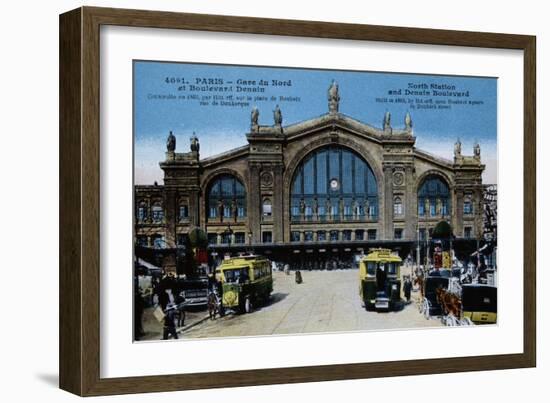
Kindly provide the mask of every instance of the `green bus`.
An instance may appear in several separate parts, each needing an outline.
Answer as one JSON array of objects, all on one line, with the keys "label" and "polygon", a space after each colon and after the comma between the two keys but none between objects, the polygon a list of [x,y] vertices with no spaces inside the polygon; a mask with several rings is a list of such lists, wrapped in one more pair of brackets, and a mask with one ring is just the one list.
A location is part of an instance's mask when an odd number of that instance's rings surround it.
[{"label": "green bus", "polygon": [[243,256],[226,258],[216,270],[216,279],[222,283],[222,306],[224,310],[229,309],[243,313],[249,313],[253,307],[262,305],[268,301],[273,290],[273,281],[270,261],[264,257],[252,255],[250,256]]},{"label": "green bus", "polygon": [[401,303],[401,286],[400,271],[402,260],[398,255],[392,253],[390,249],[377,248],[369,251],[369,254],[361,259],[359,267],[360,285],[359,289],[361,300],[364,305],[366,310],[387,311],[391,311],[397,309]]}]

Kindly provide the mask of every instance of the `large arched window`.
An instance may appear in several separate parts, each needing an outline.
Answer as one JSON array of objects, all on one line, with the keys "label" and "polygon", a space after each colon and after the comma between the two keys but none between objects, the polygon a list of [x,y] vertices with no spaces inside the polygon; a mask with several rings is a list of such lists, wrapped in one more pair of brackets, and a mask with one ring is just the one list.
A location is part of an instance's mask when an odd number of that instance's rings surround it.
[{"label": "large arched window", "polygon": [[357,154],[351,150],[340,146],[327,146],[314,151],[305,157],[296,170],[291,186],[291,217],[293,221],[331,221],[376,220],[378,215],[378,192],[376,179],[370,166]]},{"label": "large arched window", "polygon": [[424,180],[418,191],[418,215],[425,217],[438,217],[450,215],[450,209],[449,205],[450,201],[450,193],[448,185],[439,176],[431,175]]},{"label": "large arched window", "polygon": [[225,174],[217,177],[211,184],[208,191],[208,216],[210,219],[225,220],[242,218],[246,217],[246,192],[244,186],[238,179],[231,175]]}]

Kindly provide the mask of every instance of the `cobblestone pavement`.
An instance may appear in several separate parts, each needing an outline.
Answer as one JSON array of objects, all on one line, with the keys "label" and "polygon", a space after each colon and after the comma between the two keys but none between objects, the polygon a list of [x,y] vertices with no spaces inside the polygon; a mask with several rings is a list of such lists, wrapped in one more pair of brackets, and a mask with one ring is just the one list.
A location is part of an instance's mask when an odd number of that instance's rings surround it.
[{"label": "cobblestone pavement", "polygon": [[[338,271],[320,271],[302,272],[304,283],[295,284],[293,273],[286,275],[281,272],[274,272],[274,289],[269,305],[262,307],[258,307],[248,314],[231,314],[215,320],[206,320],[183,333],[181,337],[189,338],[222,337],[323,332],[368,330],[427,327],[438,327],[443,325],[436,319],[427,320],[419,312],[415,300],[401,311],[385,313],[368,312],[363,308],[358,294],[359,286],[357,270],[340,270]],[[413,301],[418,297],[413,292]]]}]

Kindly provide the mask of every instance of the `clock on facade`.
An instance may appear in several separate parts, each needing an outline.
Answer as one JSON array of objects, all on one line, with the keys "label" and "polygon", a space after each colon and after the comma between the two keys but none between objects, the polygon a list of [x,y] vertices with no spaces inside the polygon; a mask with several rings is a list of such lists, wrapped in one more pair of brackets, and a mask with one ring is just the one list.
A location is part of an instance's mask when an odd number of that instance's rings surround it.
[{"label": "clock on facade", "polygon": [[334,178],[330,180],[329,185],[331,190],[333,191],[337,191],[339,188],[339,181],[335,178]]}]

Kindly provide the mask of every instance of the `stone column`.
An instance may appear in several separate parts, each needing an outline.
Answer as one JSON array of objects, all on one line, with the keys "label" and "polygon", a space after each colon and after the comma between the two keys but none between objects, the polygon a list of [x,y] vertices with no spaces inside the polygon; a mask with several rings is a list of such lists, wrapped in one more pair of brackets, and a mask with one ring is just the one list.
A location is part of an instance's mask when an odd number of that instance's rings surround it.
[{"label": "stone column", "polygon": [[164,209],[165,217],[164,215],[165,227],[165,240],[167,248],[176,248],[176,224],[177,220],[176,193],[175,189],[169,188],[165,190],[164,201]]},{"label": "stone column", "polygon": [[453,223],[453,227],[455,235],[459,236],[463,236],[463,227],[464,227],[463,223],[464,191],[461,189],[456,189],[454,197],[454,206],[455,208],[453,216],[454,218]]},{"label": "stone column", "polygon": [[384,233],[380,235],[380,239],[390,240],[394,237],[392,236],[393,222],[393,209],[392,170],[392,166],[384,166],[384,194],[384,205],[383,228]]},{"label": "stone column", "polygon": [[406,190],[404,199],[405,207],[404,211],[406,220],[406,227],[405,231],[407,239],[416,240],[416,235],[418,219],[418,208],[417,204],[418,200],[417,190],[415,186],[415,179],[413,173],[413,166],[407,166],[405,172],[405,186]]},{"label": "stone column", "polygon": [[194,190],[189,192],[189,207],[188,205],[189,222],[190,226],[200,226],[201,222],[200,211],[201,211],[200,206],[200,198],[198,190]]},{"label": "stone column", "polygon": [[273,243],[279,243],[284,242],[284,212],[285,210],[284,201],[283,176],[283,165],[278,165],[273,168],[273,189],[274,189],[272,201],[273,236]]},{"label": "stone column", "polygon": [[477,234],[483,234],[483,192],[481,186],[475,193],[475,203],[474,207],[475,221],[475,230]]},{"label": "stone column", "polygon": [[249,229],[252,233],[252,243],[258,243],[261,241],[260,226],[261,217],[260,216],[261,201],[260,186],[260,180],[259,176],[260,172],[260,165],[256,163],[249,163],[249,178],[247,198],[247,212],[249,227]]}]

